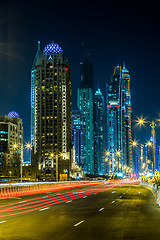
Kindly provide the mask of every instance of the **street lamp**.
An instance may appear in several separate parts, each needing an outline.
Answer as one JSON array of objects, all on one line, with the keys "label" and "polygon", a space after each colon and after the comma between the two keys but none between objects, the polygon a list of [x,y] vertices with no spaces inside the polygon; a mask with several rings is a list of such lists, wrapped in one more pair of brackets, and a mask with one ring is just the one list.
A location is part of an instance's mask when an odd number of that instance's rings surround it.
[{"label": "street lamp", "polygon": [[31,149],[31,144],[30,143],[26,143],[25,148],[27,149]]},{"label": "street lamp", "polygon": [[[20,154],[20,181],[22,184],[22,177],[23,171],[22,173],[23,169],[23,165],[22,152],[23,148],[22,147]],[[13,145],[14,152],[18,147],[18,146],[16,143],[14,144]]]},{"label": "street lamp", "polygon": [[58,161],[58,157],[62,156],[60,157],[66,157],[66,154],[61,152],[52,152],[51,151],[50,156],[52,159],[52,168],[54,165],[53,160],[54,156],[56,160],[56,180],[58,183],[59,177],[59,170]]},{"label": "street lamp", "polygon": [[139,117],[137,121],[138,125],[142,125],[143,126],[148,123],[150,124],[152,137],[153,137],[152,145],[153,149],[154,166],[154,174],[156,171],[156,157],[155,153],[156,151],[155,140],[156,142],[155,135],[155,131],[156,123],[154,123],[158,121],[147,121],[144,119],[140,118]]}]

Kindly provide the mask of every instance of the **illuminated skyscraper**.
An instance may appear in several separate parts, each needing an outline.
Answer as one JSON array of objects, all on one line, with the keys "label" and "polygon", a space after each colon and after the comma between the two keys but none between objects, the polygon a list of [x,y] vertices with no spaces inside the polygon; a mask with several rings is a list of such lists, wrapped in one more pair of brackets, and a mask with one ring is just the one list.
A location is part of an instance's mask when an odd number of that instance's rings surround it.
[{"label": "illuminated skyscraper", "polygon": [[69,173],[70,167],[70,156],[72,141],[72,131],[71,126],[72,116],[71,107],[72,109],[71,94],[71,88],[70,65],[65,57],[64,57],[62,48],[56,43],[52,42],[46,46],[42,52],[40,49],[40,43],[38,43],[38,50],[32,67],[31,76],[31,142],[34,149],[34,153],[37,157],[37,161],[38,167],[41,172],[41,178],[57,178],[57,173],[59,178],[61,173]]},{"label": "illuminated skyscraper", "polygon": [[94,95],[94,140],[95,160],[95,174],[97,175],[101,175],[105,174],[105,160],[104,156],[105,152],[105,135],[104,137],[105,131],[105,107],[104,98],[99,88],[98,88]]},{"label": "illuminated skyscraper", "polygon": [[[130,77],[129,72],[124,65],[122,69],[118,64],[114,71],[113,75],[111,78],[111,83],[107,87],[107,114],[108,150],[110,152],[108,168],[110,173],[117,172],[120,176],[122,173],[128,174],[132,173],[134,165],[132,162],[132,146],[131,123],[131,105],[130,82]],[[117,154],[118,151],[121,154]],[[126,171],[127,168],[127,173]]]},{"label": "illuminated skyscraper", "polygon": [[123,129],[123,139],[124,137],[123,144],[124,154],[125,164],[129,167],[134,171],[134,169],[135,163],[132,163],[132,141],[131,124],[132,124],[131,115],[132,110],[131,107],[131,100],[130,81],[130,75],[128,70],[126,69],[124,64],[123,63],[122,74],[122,112],[122,116],[124,125],[122,131]]},{"label": "illuminated skyscraper", "polygon": [[90,174],[94,174],[94,135],[93,114],[93,75],[92,71],[93,71],[92,63],[88,59],[80,64],[81,67],[80,72],[80,77],[81,83],[80,87],[77,92],[77,105],[78,107],[81,111],[83,115],[84,129],[84,169],[85,173]]},{"label": "illuminated skyscraper", "polygon": [[[107,87],[107,134],[108,144],[107,151],[111,154],[109,155],[108,168],[108,172],[109,174],[117,172],[117,173],[122,172],[123,149],[122,142],[123,144],[122,125],[122,118],[121,97],[121,80],[122,82],[121,73],[121,68],[118,64],[117,67],[114,68],[114,72],[111,78],[111,82],[110,83]],[[118,157],[117,152],[121,153]]]},{"label": "illuminated skyscraper", "polygon": [[75,161],[79,166],[83,167],[84,163],[84,129],[83,120],[83,116],[80,110],[78,109],[72,111],[72,144],[74,145],[75,149]]}]

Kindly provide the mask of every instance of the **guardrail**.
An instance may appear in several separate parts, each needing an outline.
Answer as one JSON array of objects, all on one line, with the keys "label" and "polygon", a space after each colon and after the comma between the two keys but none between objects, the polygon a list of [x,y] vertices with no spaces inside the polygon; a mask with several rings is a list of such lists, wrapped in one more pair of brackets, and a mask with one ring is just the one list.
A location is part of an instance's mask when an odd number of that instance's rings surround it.
[{"label": "guardrail", "polygon": [[94,182],[88,181],[84,181],[86,182],[59,182],[61,183],[54,182],[50,182],[40,183],[42,182],[34,183],[22,183],[4,184],[0,184],[0,199],[4,199],[5,198],[23,196],[37,194],[48,192],[51,192],[65,190],[80,187],[90,186],[94,185],[98,185],[100,184],[98,181]]},{"label": "guardrail", "polygon": [[157,185],[154,183],[145,182],[141,182],[140,185],[148,187],[154,190],[156,194],[157,198],[157,202],[160,208],[160,190],[158,186],[159,185]]},{"label": "guardrail", "polygon": [[106,181],[102,180],[90,181],[82,181],[76,182],[78,181],[52,182],[34,182],[18,183],[14,183],[0,184],[0,199],[4,199],[5,198],[22,196],[38,194],[47,192],[51,192],[65,190],[71,189],[79,187],[91,186],[96,185],[104,184],[119,183],[124,184],[136,182],[138,181],[135,181],[126,179],[124,180],[116,180]]}]

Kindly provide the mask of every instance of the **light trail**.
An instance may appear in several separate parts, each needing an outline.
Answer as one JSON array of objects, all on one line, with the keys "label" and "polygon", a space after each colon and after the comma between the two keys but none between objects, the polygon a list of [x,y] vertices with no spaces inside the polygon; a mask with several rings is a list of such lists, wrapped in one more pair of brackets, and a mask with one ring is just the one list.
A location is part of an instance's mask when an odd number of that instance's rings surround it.
[{"label": "light trail", "polygon": [[[18,202],[2,205],[0,207],[1,208],[0,210],[0,218],[17,215],[34,211],[42,209],[50,208],[48,207],[61,203],[66,202],[70,202],[73,200],[81,198],[86,198],[87,196],[102,192],[117,187],[118,187],[122,184],[109,184],[111,185],[106,185],[89,188],[81,190],[74,192],[69,192],[56,195],[50,195],[43,197],[34,198]],[[1,215],[1,214],[5,214],[3,215]]]}]

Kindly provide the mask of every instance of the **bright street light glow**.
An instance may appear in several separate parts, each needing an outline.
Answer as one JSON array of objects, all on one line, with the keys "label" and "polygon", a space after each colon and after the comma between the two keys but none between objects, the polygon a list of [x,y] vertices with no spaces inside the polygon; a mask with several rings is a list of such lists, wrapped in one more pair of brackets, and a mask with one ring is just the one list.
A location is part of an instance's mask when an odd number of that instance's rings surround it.
[{"label": "bright street light glow", "polygon": [[133,141],[132,144],[133,146],[137,146],[137,142],[135,141]]}]

